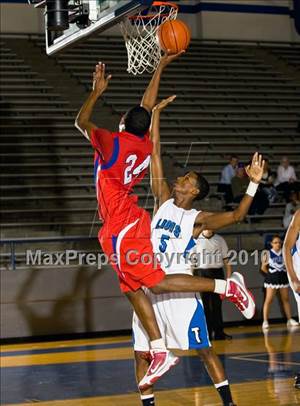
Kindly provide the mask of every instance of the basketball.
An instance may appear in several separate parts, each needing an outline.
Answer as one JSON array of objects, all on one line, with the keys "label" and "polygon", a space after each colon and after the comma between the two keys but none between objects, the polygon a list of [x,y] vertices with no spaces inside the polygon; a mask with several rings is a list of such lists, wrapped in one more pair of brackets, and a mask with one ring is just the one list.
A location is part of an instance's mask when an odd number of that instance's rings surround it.
[{"label": "basketball", "polygon": [[157,34],[157,39],[161,48],[166,52],[169,50],[169,53],[176,54],[183,50],[186,50],[189,45],[191,37],[191,33],[189,28],[183,21],[179,20],[173,20],[169,21],[165,21],[159,28]]}]

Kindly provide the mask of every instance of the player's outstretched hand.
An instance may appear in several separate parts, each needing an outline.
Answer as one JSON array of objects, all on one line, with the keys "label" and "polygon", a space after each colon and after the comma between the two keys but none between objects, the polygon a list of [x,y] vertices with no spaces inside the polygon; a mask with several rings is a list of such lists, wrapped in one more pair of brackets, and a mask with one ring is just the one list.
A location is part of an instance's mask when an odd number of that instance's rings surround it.
[{"label": "player's outstretched hand", "polygon": [[100,62],[96,65],[93,75],[93,91],[97,93],[99,95],[103,93],[106,89],[112,76],[113,75],[106,75],[105,72],[105,64],[104,64]]},{"label": "player's outstretched hand", "polygon": [[152,111],[154,112],[155,111],[160,111],[164,109],[167,105],[175,100],[176,96],[177,95],[172,95],[174,96],[171,96],[163,100],[155,106],[154,107]]},{"label": "player's outstretched hand", "polygon": [[262,158],[262,155],[258,154],[258,152],[256,152],[253,156],[251,164],[246,167],[246,172],[250,179],[252,181],[256,183],[260,183],[261,180],[263,175],[264,168],[265,162]]},{"label": "player's outstretched hand", "polygon": [[185,50],[183,50],[176,54],[171,54],[169,51],[165,53],[164,54],[161,58],[160,61],[159,65],[163,68],[164,68],[170,63],[174,60],[178,58],[180,56],[185,53]]}]

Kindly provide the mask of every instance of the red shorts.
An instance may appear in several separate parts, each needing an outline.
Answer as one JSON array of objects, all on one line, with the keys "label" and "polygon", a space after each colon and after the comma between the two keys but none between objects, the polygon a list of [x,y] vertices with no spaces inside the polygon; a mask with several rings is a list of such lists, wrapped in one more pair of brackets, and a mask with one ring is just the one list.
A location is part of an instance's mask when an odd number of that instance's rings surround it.
[{"label": "red shorts", "polygon": [[131,217],[127,222],[123,224],[121,229],[119,226],[114,227],[110,225],[107,230],[105,226],[99,231],[99,240],[105,254],[109,257],[111,265],[116,271],[119,277],[120,287],[123,292],[135,291],[142,287],[153,287],[166,277],[164,272],[154,259],[153,248],[151,241],[151,221],[149,213],[140,208],[138,216]]}]

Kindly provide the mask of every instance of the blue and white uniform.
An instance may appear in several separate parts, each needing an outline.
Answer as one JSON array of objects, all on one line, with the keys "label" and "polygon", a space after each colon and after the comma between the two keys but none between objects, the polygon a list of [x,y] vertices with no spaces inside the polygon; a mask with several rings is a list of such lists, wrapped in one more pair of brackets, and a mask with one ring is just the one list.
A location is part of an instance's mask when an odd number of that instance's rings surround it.
[{"label": "blue and white uniform", "polygon": [[[298,235],[298,238],[292,252],[293,266],[295,272],[299,280],[300,280],[300,232]],[[295,292],[293,288],[293,285],[290,280],[290,284],[294,294],[297,304],[298,310],[298,314],[299,322],[300,324],[300,293]]]},{"label": "blue and white uniform", "polygon": [[[156,295],[147,290],[147,294],[151,300],[162,336],[166,343],[167,348],[174,349],[183,349],[181,350],[206,348],[211,345],[209,340],[204,311],[202,301],[199,293],[168,293]],[[174,203],[174,199],[170,199],[162,204],[153,218],[151,225],[153,250],[158,255],[162,269],[168,274],[174,274],[178,273],[192,275],[192,265],[189,258],[195,245],[195,242],[192,236],[195,219],[199,212],[194,209],[188,210],[178,207]],[[137,351],[149,351],[149,339],[137,316],[134,313],[133,320],[134,348]]]},{"label": "blue and white uniform", "polygon": [[269,268],[265,278],[264,287],[267,288],[277,289],[289,287],[289,281],[288,281],[286,268],[284,262],[282,250],[275,252],[272,248],[269,252]]}]

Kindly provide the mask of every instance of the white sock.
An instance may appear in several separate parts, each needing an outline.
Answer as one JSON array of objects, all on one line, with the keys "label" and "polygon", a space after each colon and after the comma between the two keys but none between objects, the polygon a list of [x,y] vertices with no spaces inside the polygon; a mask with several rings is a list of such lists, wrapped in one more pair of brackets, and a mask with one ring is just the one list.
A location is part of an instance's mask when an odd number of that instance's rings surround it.
[{"label": "white sock", "polygon": [[141,400],[144,400],[154,398],[154,394],[151,394],[147,395],[141,395]]},{"label": "white sock", "polygon": [[226,380],[220,383],[214,384],[215,388],[217,389],[223,386],[229,385],[228,380]]},{"label": "white sock", "polygon": [[221,294],[225,294],[226,290],[226,287],[227,281],[220,279],[215,279],[215,284],[214,293]]},{"label": "white sock", "polygon": [[163,339],[161,338],[162,339],[158,339],[151,341],[150,340],[150,345],[151,349],[159,349],[166,350],[166,347]]}]

